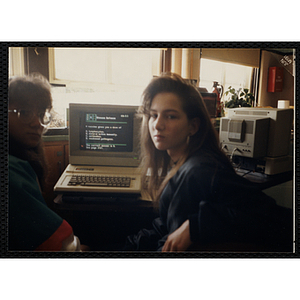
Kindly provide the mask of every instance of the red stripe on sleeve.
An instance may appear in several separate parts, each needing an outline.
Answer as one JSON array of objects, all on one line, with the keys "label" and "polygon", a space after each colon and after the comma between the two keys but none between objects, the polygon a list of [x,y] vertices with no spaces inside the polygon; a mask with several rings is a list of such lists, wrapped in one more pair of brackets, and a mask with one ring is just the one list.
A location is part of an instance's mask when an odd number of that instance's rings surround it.
[{"label": "red stripe on sleeve", "polygon": [[63,220],[63,221],[59,228],[44,242],[35,249],[35,251],[60,251],[60,250],[62,246],[62,241],[64,240],[73,233],[73,229],[72,228],[67,221]]}]

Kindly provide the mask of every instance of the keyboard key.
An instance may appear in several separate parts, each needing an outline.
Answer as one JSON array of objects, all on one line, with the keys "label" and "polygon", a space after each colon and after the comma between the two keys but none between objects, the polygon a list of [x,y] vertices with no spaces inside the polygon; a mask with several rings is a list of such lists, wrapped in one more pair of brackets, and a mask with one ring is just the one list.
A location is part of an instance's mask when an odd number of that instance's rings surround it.
[{"label": "keyboard key", "polygon": [[108,184],[104,182],[103,183],[99,182],[87,182],[79,184],[82,186],[108,186]]}]

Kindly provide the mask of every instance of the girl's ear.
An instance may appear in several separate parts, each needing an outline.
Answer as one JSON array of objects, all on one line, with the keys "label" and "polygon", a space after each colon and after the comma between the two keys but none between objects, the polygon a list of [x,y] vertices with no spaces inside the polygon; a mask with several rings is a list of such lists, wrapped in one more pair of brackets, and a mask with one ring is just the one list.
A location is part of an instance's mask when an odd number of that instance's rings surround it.
[{"label": "girl's ear", "polygon": [[195,118],[191,120],[190,123],[190,136],[192,136],[198,132],[200,125],[200,120],[199,118]]}]

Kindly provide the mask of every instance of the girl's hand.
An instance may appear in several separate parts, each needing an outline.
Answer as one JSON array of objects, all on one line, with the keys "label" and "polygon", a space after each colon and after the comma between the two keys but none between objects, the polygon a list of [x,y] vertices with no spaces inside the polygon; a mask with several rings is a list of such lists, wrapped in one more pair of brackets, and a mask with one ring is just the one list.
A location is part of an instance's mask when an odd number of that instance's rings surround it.
[{"label": "girl's hand", "polygon": [[187,250],[188,248],[192,243],[190,239],[189,222],[189,220],[186,220],[181,226],[168,236],[168,237],[162,249],[162,252],[172,251],[177,252],[181,252]]}]

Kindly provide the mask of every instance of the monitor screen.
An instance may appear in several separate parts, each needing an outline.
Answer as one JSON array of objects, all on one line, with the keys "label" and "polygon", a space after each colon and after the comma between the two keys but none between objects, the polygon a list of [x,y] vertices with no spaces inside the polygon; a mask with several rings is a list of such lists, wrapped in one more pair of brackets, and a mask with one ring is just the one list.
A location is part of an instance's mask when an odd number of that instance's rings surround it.
[{"label": "monitor screen", "polygon": [[139,162],[139,132],[141,120],[136,113],[138,106],[109,105],[101,104],[70,104],[69,112],[70,140],[70,155],[69,159],[72,164],[88,165],[119,166],[138,166]]},{"label": "monitor screen", "polygon": [[80,127],[80,148],[84,150],[116,152],[131,152],[133,148],[133,113],[124,113],[108,111],[102,112],[84,111],[81,116],[82,124]]}]

